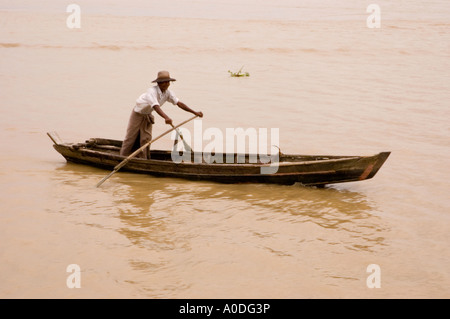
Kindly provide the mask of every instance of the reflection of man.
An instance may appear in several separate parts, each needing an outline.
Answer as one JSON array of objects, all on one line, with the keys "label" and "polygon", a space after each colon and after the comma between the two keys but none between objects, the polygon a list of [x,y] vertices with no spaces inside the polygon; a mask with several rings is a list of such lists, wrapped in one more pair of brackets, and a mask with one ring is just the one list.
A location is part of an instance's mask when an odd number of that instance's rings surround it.
[{"label": "reflection of man", "polygon": [[[172,119],[162,111],[161,106],[167,101],[186,111],[203,118],[203,113],[194,111],[178,99],[172,91],[168,89],[171,81],[175,81],[175,79],[171,78],[168,71],[159,71],[156,80],[152,81],[158,84],[150,88],[138,98],[131,114],[128,125],[126,135],[121,148],[120,155],[127,156],[142,146],[152,140],[152,124],[154,124],[154,117],[152,113],[154,109],[164,120],[166,124],[172,125]],[[149,148],[142,151],[137,157],[146,158],[150,158],[150,150]]]}]

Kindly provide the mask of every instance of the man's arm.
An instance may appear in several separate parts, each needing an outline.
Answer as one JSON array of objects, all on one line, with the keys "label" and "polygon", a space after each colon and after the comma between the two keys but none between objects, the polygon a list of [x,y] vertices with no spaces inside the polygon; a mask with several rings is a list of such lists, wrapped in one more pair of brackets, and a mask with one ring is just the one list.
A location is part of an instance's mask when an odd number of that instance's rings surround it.
[{"label": "man's arm", "polygon": [[153,108],[161,117],[165,119],[165,123],[171,125],[172,125],[172,119],[164,113],[159,105],[154,105]]},{"label": "man's arm", "polygon": [[201,112],[197,112],[188,107],[187,105],[180,101],[178,101],[177,106],[182,109],[186,111],[196,115],[200,117],[203,117],[203,113]]},{"label": "man's arm", "polygon": [[[154,105],[153,108],[161,117],[165,119],[165,123],[169,125],[172,125],[172,120],[169,116],[164,113],[159,105]],[[197,112],[188,107],[187,105],[180,101],[177,104],[177,106],[186,111],[196,115],[200,117],[203,117],[203,113],[201,112]]]}]

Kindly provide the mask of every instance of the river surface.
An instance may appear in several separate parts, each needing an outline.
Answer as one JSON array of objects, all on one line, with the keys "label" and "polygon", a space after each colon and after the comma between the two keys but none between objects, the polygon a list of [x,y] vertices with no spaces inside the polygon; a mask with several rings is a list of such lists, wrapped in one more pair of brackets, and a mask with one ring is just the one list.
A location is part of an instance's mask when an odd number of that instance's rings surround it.
[{"label": "river surface", "polygon": [[[68,2],[55,1],[0,1],[0,289],[1,298],[450,298],[450,121],[450,5],[448,1],[379,1],[381,27],[369,28],[367,7],[375,1],[203,1],[76,1],[81,9],[80,28],[68,28]],[[137,175],[119,171],[98,188],[94,186],[110,171],[68,163],[54,150],[46,132],[55,131],[65,142],[81,142],[92,137],[123,139],[134,100],[151,85],[158,71],[167,69],[176,80],[170,87],[190,108],[203,111],[202,128],[279,128],[279,146],[285,154],[371,155],[383,151],[393,152],[373,180],[340,184],[322,189],[301,186],[249,185],[230,185]],[[162,107],[177,124],[192,116],[168,103]],[[168,135],[152,145],[156,149],[170,149],[173,143]],[[152,132],[156,136],[169,129],[158,115]],[[237,72],[241,69],[251,76],[234,79],[227,71]],[[79,266],[78,278],[68,270],[70,264]],[[69,279],[80,280],[81,288],[70,288]],[[192,131],[193,122],[184,127]]]}]

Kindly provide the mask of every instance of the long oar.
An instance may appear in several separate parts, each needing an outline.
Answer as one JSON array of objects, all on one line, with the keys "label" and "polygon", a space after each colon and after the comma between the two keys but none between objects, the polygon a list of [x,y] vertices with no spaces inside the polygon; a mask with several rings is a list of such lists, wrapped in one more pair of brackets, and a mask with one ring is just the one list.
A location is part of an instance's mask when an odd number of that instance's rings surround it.
[{"label": "long oar", "polygon": [[173,127],[169,130],[168,130],[139,148],[139,149],[134,152],[125,159],[122,162],[115,166],[113,171],[102,179],[96,186],[97,187],[98,187],[121,168],[128,163],[129,159],[130,160],[140,152],[151,144],[165,135],[176,129],[181,126],[198,117],[196,114],[195,116],[181,123],[176,126],[171,126]]},{"label": "long oar", "polygon": [[171,124],[172,128],[176,130],[176,131],[180,137],[184,145],[185,150],[188,152],[192,152],[192,150],[188,143],[185,141],[179,129],[176,128],[172,125],[174,124]]}]

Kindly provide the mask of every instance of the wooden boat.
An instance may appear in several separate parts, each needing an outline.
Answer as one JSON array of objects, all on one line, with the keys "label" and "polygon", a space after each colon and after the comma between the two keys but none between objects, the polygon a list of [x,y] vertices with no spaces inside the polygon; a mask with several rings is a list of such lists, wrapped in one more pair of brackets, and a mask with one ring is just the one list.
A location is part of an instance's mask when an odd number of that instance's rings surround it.
[{"label": "wooden boat", "polygon": [[[124,171],[149,174],[154,176],[182,178],[192,180],[205,180],[224,183],[267,183],[288,185],[298,183],[305,185],[322,187],[328,184],[366,180],[374,177],[391,152],[382,152],[372,156],[339,156],[317,155],[297,155],[279,154],[276,173],[270,174],[261,174],[261,168],[271,164],[257,163],[252,163],[250,155],[233,154],[236,161],[232,163],[226,163],[226,154],[217,154],[224,157],[223,163],[208,163],[203,160],[200,164],[195,162],[194,157],[199,154],[193,153],[191,162],[176,163],[172,160],[171,151],[161,150],[151,150],[151,159],[132,158],[122,169]],[[126,157],[118,155],[123,141],[100,138],[92,138],[83,143],[59,143],[53,134],[47,133],[54,143],[54,148],[69,162],[89,165],[109,170],[113,170],[115,166],[122,162]],[[239,163],[236,159],[245,159],[245,163]]]}]

